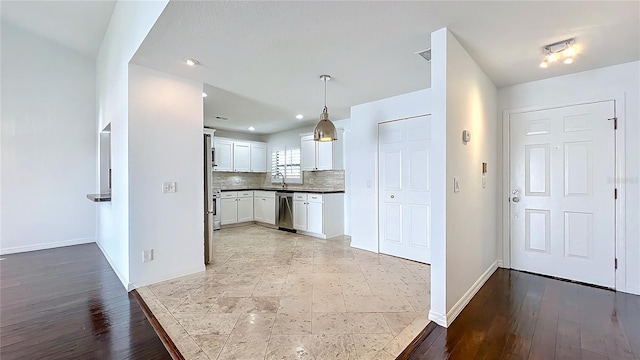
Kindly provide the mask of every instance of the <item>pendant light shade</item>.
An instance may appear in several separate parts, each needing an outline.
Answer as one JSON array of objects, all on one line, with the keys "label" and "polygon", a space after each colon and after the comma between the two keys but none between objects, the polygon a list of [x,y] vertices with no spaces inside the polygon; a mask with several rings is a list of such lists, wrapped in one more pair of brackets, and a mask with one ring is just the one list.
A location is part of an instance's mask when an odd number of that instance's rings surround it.
[{"label": "pendant light shade", "polygon": [[320,77],[324,82],[324,107],[319,121],[314,130],[314,141],[324,142],[333,141],[337,140],[337,133],[336,129],[334,125],[329,118],[328,112],[326,104],[326,82],[332,78],[328,75],[321,75]]}]

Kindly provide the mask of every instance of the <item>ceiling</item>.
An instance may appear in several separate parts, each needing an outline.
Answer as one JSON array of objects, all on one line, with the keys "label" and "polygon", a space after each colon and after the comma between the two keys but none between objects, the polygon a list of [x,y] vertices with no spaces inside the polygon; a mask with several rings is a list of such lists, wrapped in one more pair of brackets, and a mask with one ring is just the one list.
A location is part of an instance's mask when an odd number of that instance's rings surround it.
[{"label": "ceiling", "polygon": [[93,58],[97,55],[112,14],[116,1],[12,1],[2,0],[0,7],[1,19],[21,28],[27,30]]},{"label": "ceiling", "polygon": [[[310,123],[316,122],[322,109],[323,85],[318,75],[329,74],[334,78],[328,84],[328,104],[330,117],[334,120],[348,118],[353,105],[430,87],[430,64],[413,53],[430,47],[430,32],[446,26],[451,30],[498,87],[541,79],[640,59],[640,2],[536,2],[430,1],[408,2],[307,2],[171,1],[133,59],[136,63],[170,73],[202,81],[216,88],[205,100],[206,124],[227,130],[246,131],[250,125],[263,134],[302,126],[294,116],[301,112]],[[575,37],[583,50],[572,65],[559,64],[545,69],[539,68],[543,45]],[[182,60],[187,57],[199,59],[200,65],[188,68]],[[226,122],[211,120],[216,116],[230,117]]]},{"label": "ceiling", "polygon": [[[530,1],[465,2],[451,1],[364,1],[358,2],[314,1],[170,1],[132,61],[138,64],[206,83],[210,96],[205,99],[205,124],[222,129],[248,132],[247,128],[252,125],[257,133],[266,134],[313,124],[322,110],[323,85],[318,75],[329,74],[334,78],[328,84],[328,106],[331,119],[338,120],[350,117],[350,106],[430,87],[430,65],[414,52],[430,47],[430,32],[446,26],[451,30],[498,87],[567,74],[640,59],[640,2]],[[1,5],[2,22],[7,21],[90,56],[96,57],[116,1],[3,1]],[[583,51],[572,65],[561,64],[542,69],[538,67],[544,45],[572,37],[576,38]],[[183,60],[187,57],[199,59],[200,66],[187,67]],[[216,116],[229,117],[227,121],[212,120]],[[299,113],[306,115],[302,122],[294,117]]]}]

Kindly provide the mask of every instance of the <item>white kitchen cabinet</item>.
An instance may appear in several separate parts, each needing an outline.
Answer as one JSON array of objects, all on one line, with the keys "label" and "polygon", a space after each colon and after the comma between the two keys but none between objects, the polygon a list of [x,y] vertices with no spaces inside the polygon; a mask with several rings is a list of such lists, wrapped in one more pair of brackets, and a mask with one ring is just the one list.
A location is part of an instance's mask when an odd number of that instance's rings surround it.
[{"label": "white kitchen cabinet", "polygon": [[254,221],[253,191],[224,191],[222,194],[220,214],[221,218],[221,225],[225,225],[251,221]]},{"label": "white kitchen cabinet", "polygon": [[266,144],[260,143],[250,143],[250,167],[251,172],[266,172],[267,147]]},{"label": "white kitchen cabinet", "polygon": [[[324,225],[323,203],[321,198],[320,201],[313,201],[311,198],[311,194],[309,194],[309,199],[307,202],[307,231],[313,233],[324,234]],[[318,198],[318,195],[314,196]]]},{"label": "white kitchen cabinet", "polygon": [[219,201],[221,201],[220,215],[221,221],[221,225],[234,224],[238,222],[237,211],[237,197],[231,198],[223,198]]},{"label": "white kitchen cabinet", "polygon": [[243,198],[238,198],[237,205],[237,222],[245,222],[254,220],[254,202],[253,196],[249,197]]},{"label": "white kitchen cabinet", "polygon": [[214,171],[234,171],[233,164],[234,143],[230,140],[218,138],[214,138],[215,162]]},{"label": "white kitchen cabinet", "polygon": [[251,172],[251,143],[233,142],[233,168],[235,172]]},{"label": "white kitchen cabinet", "polygon": [[275,191],[254,191],[254,221],[275,225]]},{"label": "white kitchen cabinet", "polygon": [[340,194],[294,193],[293,209],[294,213],[294,228],[301,234],[317,237],[325,239],[338,236],[344,234],[344,194]]},{"label": "white kitchen cabinet", "polygon": [[304,200],[298,200],[294,199],[293,204],[293,223],[294,229],[303,231],[307,231],[308,224],[307,223],[308,214],[307,213],[307,203],[306,199]]},{"label": "white kitchen cabinet", "polygon": [[311,171],[316,170],[316,143],[313,139],[313,135],[309,136],[303,136],[301,139],[301,167],[303,171]]},{"label": "white kitchen cabinet", "polygon": [[218,137],[214,138],[213,145],[215,153],[215,164],[214,171],[237,172],[266,172],[266,159],[267,143],[244,141]]},{"label": "white kitchen cabinet", "polygon": [[301,156],[302,162],[301,166],[303,171],[330,170],[338,170],[343,169],[343,140],[344,132],[339,130],[338,131],[338,140],[330,142],[317,142],[313,140],[313,135],[301,136]]}]

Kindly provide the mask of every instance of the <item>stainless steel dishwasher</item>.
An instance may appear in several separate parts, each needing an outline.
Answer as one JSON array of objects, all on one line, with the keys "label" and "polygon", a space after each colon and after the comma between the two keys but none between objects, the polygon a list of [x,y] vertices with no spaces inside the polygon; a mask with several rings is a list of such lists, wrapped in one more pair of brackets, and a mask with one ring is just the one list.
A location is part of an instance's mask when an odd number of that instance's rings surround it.
[{"label": "stainless steel dishwasher", "polygon": [[293,231],[293,193],[278,192],[276,193],[277,199],[277,215],[276,224],[280,230],[281,229]]}]

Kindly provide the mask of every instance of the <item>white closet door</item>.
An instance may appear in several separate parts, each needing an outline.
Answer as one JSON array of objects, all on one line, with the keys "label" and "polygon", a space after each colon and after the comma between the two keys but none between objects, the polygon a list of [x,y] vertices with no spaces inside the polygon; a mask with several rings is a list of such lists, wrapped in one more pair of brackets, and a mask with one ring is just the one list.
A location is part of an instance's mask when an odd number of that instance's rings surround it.
[{"label": "white closet door", "polygon": [[417,261],[429,263],[431,256],[431,197],[429,163],[430,159],[430,125],[428,116],[379,124],[378,130],[379,150],[379,250],[383,253]]}]

